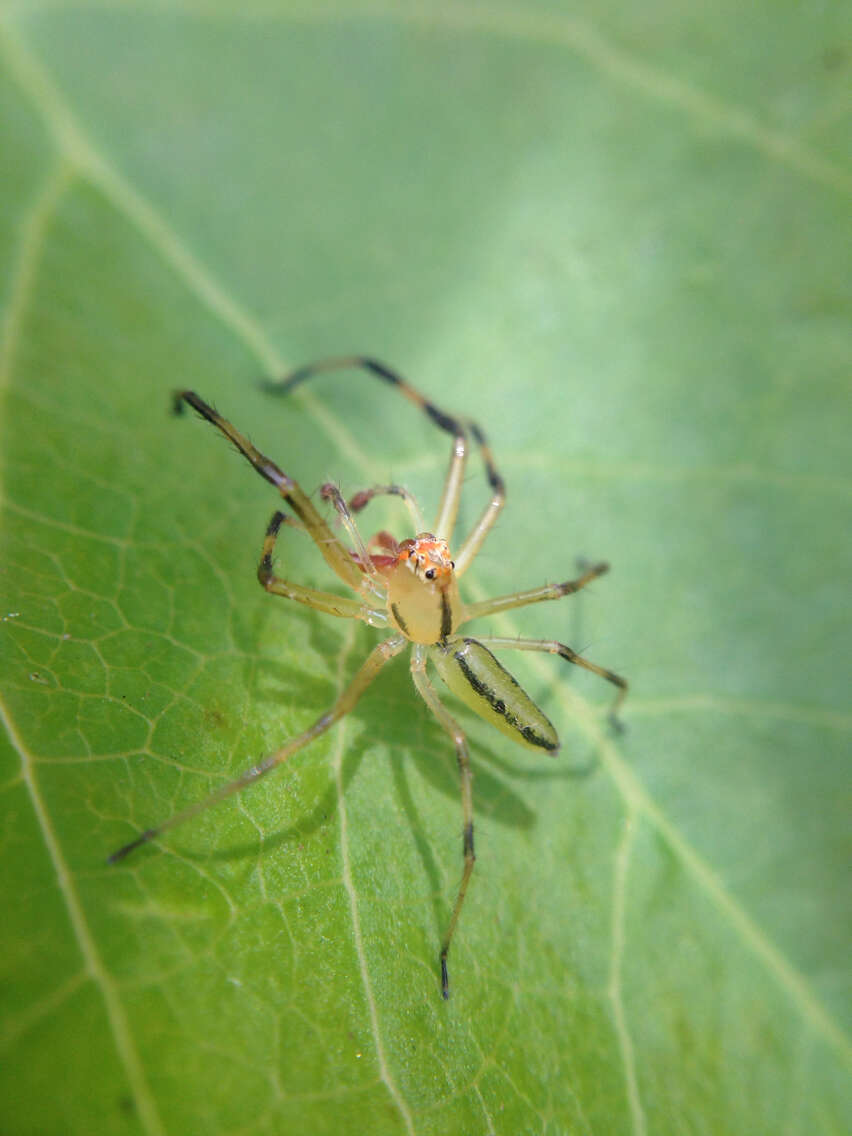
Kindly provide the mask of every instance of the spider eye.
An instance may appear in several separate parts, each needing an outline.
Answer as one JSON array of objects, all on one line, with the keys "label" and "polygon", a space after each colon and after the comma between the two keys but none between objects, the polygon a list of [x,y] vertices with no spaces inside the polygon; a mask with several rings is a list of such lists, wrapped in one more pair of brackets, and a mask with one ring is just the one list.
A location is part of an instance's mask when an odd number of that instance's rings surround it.
[{"label": "spider eye", "polygon": [[430,567],[425,573],[425,578],[432,580],[435,576],[435,569]]}]

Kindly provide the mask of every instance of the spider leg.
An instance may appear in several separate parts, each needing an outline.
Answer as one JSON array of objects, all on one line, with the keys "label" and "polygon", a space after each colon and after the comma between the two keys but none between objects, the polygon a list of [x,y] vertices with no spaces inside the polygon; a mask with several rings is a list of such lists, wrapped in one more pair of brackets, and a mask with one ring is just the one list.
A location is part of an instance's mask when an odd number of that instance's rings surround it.
[{"label": "spider leg", "polygon": [[449,998],[449,985],[447,958],[453,936],[464,901],[468,885],[475,864],[472,792],[472,779],[466,738],[456,721],[441,703],[425,670],[427,657],[423,646],[415,645],[412,656],[411,671],[415,687],[441,725],[453,740],[456,750],[460,781],[463,815],[463,844],[464,866],[461,882],[448,926],[442,943],[440,957],[442,994],[445,1000]]},{"label": "spider leg", "polygon": [[505,503],[506,496],[505,483],[495,467],[491,451],[484,434],[477,424],[469,420],[468,425],[475,440],[479,446],[486,469],[486,473],[492,492],[492,496],[473,528],[461,546],[455,560],[455,576],[460,577],[467,570],[493,527]]},{"label": "spider leg", "polygon": [[248,460],[261,476],[274,485],[289,504],[316,544],[325,560],[343,581],[356,592],[360,592],[363,579],[362,574],[346,548],[336,537],[297,482],[286,474],[272,461],[255,448],[251,442],[193,391],[183,390],[174,392],[174,411],[181,414],[184,402],[220,430]]},{"label": "spider leg", "polygon": [[437,515],[434,524],[434,535],[449,542],[452,536],[459,509],[468,449],[468,444],[461,423],[455,423],[457,430],[454,440]]},{"label": "spider leg", "polygon": [[514,649],[555,654],[573,664],[581,667],[603,678],[618,688],[609,716],[611,724],[618,732],[622,732],[624,727],[618,716],[619,711],[628,692],[628,683],[626,679],[610,670],[590,661],[566,645],[556,641],[507,637],[481,637],[476,640],[490,649]]},{"label": "spider leg", "polygon": [[291,739],[283,746],[246,771],[236,779],[218,789],[207,797],[170,818],[156,828],[146,830],[138,837],[113,853],[108,859],[107,863],[116,863],[137,848],[181,824],[260,779],[327,730],[354,707],[361,695],[377,676],[383,666],[406,646],[407,642],[402,636],[395,636],[377,645],[331,708],[302,733]]},{"label": "spider leg", "polygon": [[467,431],[471,434],[481,451],[493,497],[468,538],[457,562],[456,574],[460,562],[466,567],[484,540],[503,504],[505,497],[504,483],[497,472],[483,432],[474,421],[453,417],[440,409],[423,395],[397,372],[375,359],[354,355],[323,359],[300,367],[279,381],[264,383],[265,389],[278,393],[285,393],[318,373],[339,369],[354,368],[364,370],[396,388],[411,402],[422,410],[436,426],[453,436],[453,448],[435,526],[435,535],[449,541],[457,515],[467,454]]},{"label": "spider leg", "polygon": [[268,592],[288,598],[322,612],[344,618],[360,619],[372,626],[387,626],[387,619],[383,609],[374,609],[356,600],[296,584],[276,576],[273,572],[272,555],[282,524],[292,522],[289,517],[279,511],[272,516],[266,531],[257,572],[259,582]]},{"label": "spider leg", "polygon": [[511,593],[464,606],[463,622],[484,616],[492,615],[523,606],[548,600],[555,600],[578,591],[609,570],[609,563],[602,562],[588,567],[578,578],[560,583]]}]

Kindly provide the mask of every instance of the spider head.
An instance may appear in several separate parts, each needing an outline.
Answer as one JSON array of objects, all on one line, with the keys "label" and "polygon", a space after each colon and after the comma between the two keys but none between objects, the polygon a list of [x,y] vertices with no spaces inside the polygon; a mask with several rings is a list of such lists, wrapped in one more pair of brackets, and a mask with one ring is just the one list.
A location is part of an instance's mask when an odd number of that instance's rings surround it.
[{"label": "spider head", "polygon": [[386,572],[388,613],[392,624],[410,641],[425,644],[434,644],[447,638],[453,631],[462,613],[454,567],[446,541],[428,533],[421,533],[400,543]]},{"label": "spider head", "polygon": [[445,540],[437,538],[432,533],[422,533],[413,538],[402,541],[399,545],[396,564],[405,566],[417,579],[433,581],[440,586],[446,587],[452,579],[455,565],[451,558],[448,545]]}]

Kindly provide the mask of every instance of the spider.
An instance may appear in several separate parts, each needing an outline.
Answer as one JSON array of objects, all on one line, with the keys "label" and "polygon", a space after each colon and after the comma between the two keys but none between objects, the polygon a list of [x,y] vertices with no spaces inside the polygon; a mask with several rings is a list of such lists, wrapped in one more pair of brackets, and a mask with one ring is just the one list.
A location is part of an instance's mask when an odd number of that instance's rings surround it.
[{"label": "spider", "polygon": [[[473,421],[444,413],[391,368],[369,357],[348,356],[319,360],[265,387],[286,393],[318,373],[346,368],[363,370],[395,388],[452,438],[450,461],[433,530],[427,531],[417,500],[400,485],[385,485],[358,492],[347,502],[334,484],[323,485],[320,496],[334,507],[352,546],[337,537],[300,486],[192,390],[175,391],[174,410],[180,414],[186,403],[223,433],[261,476],[276,488],[295,515],[275,511],[266,530],[257,576],[266,591],[300,602],[318,611],[390,630],[391,635],[375,647],[331,708],[306,729],[231,782],[122,847],[109,857],[110,864],[268,774],[350,712],[387,662],[411,646],[410,670],[414,686],[455,746],[463,815],[463,874],[440,950],[441,992],[449,998],[448,956],[475,862],[471,770],[465,733],[440,700],[427,671],[428,660],[451,692],[478,715],[523,746],[555,755],[560,743],[552,723],[491,652],[506,649],[551,653],[598,675],[618,688],[610,715],[618,729],[617,712],[627,692],[627,680],[556,641],[495,636],[476,638],[457,634],[461,626],[475,619],[575,593],[609,570],[607,562],[590,565],[575,579],[512,593],[476,603],[462,601],[457,581],[469,568],[505,504],[505,487],[482,429]],[[273,573],[273,553],[282,525],[301,530],[312,538],[325,560],[356,598],[344,597],[287,581]],[[491,492],[490,499],[453,559],[449,545],[458,511],[471,438],[480,451]],[[408,509],[417,535],[398,542],[389,532],[379,531],[365,545],[353,516],[380,495],[398,496]]]}]

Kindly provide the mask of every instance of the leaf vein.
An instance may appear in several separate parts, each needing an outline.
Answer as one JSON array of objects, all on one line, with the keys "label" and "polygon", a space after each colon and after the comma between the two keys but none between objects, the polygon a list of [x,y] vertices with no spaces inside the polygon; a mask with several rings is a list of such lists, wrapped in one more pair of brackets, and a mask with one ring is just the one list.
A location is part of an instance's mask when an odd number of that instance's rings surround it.
[{"label": "leaf vein", "polygon": [[0,700],[0,720],[21,761],[22,773],[47,851],[53,866],[71,925],[88,973],[100,989],[117,1052],[135,1101],[142,1126],[148,1136],[165,1136],[155,1101],[146,1081],[143,1069],[116,986],[101,958],[91,933],[69,868],[63,854],[40,790],[35,771],[36,763],[25,747],[4,704]]},{"label": "leaf vein", "polygon": [[86,969],[81,969],[67,979],[52,991],[29,1006],[15,1017],[5,1021],[0,1039],[0,1051],[8,1050],[16,1043],[18,1039],[41,1021],[56,1011],[82,986],[89,980],[90,976]]},{"label": "leaf vein", "polygon": [[848,732],[852,729],[852,715],[818,707],[757,699],[744,699],[709,693],[650,699],[630,699],[630,714],[652,718],[673,713],[688,713],[708,711],[759,718],[779,718],[785,721]]},{"label": "leaf vein", "polygon": [[[652,825],[684,866],[738,933],[741,939],[772,973],[805,1019],[848,1063],[852,1065],[852,1043],[812,991],[809,984],[734,897],[708,862],[697,852],[655,801],[620,756],[593,706],[575,692],[564,677],[558,676],[555,682],[577,723],[595,747],[608,774],[627,805]],[[553,676],[545,661],[534,655],[527,665],[553,683]],[[509,634],[518,634],[516,625],[506,615],[497,615],[494,621]],[[471,588],[472,598],[485,598],[477,588]]]},{"label": "leaf vein", "polygon": [[[284,370],[283,360],[261,327],[212,276],[153,207],[94,148],[81,131],[63,97],[8,24],[0,23],[0,47],[18,80],[46,120],[60,148],[159,251],[215,315],[241,339],[273,374]],[[852,182],[845,172],[781,135],[765,129],[745,114],[627,57],[584,26],[556,17],[531,16],[506,9],[479,12],[441,9],[437,16],[465,30],[483,30],[523,38],[551,39],[573,47],[618,78],[722,128],[765,153],[834,188],[847,188]],[[634,815],[648,819],[739,933],[744,943],[761,959],[812,1026],[848,1060],[852,1060],[850,1042],[812,992],[808,984],[732,896],[707,862],[696,852],[647,793],[603,733],[593,709],[560,679],[559,683],[582,728],[595,743],[610,776]],[[369,472],[374,465],[345,429],[318,400],[302,392],[301,403],[348,457]],[[27,762],[25,775],[51,849],[64,869],[67,888],[66,901],[77,920],[83,919],[70,879],[37,792],[32,763]],[[359,954],[383,1076],[411,1133],[414,1129],[408,1109],[389,1077],[378,1030],[376,1010],[361,944]],[[342,729],[336,753],[343,851],[354,921],[358,921],[357,904],[349,867],[341,777]],[[105,999],[110,991],[111,1022],[121,1024],[119,1034],[126,1055],[135,1055],[122,1012],[105,971],[101,971]],[[151,1109],[149,1131],[161,1131],[150,1094],[139,1102]],[[95,950],[84,921],[77,936],[85,932],[89,951]],[[414,22],[425,17],[415,12],[401,15]],[[372,12],[390,16],[393,10],[377,7]],[[535,659],[531,664],[543,674],[547,669]],[[25,753],[16,738],[15,743],[24,760]],[[6,713],[1,714],[12,736]],[[138,1078],[143,1075],[136,1059]]]},{"label": "leaf vein", "polygon": [[611,948],[608,990],[625,1076],[627,1098],[635,1136],[645,1136],[646,1130],[645,1118],[638,1087],[634,1049],[626,1017],[622,994],[622,965],[625,943],[625,915],[627,884],[631,856],[633,851],[638,820],[637,810],[629,803],[624,818],[622,833],[615,854],[614,863],[611,920]]},{"label": "leaf vein", "polygon": [[[285,361],[262,327],[212,275],[151,203],[130,184],[96,148],[79,125],[67,101],[46,70],[8,23],[0,19],[0,53],[6,56],[12,73],[44,119],[60,151],[81,175],[85,176],[163,257],[211,312],[248,347],[268,374],[278,376],[288,369]],[[339,421],[307,390],[298,390],[291,396],[308,411],[323,428],[340,451],[369,473],[372,480],[381,480],[378,468]]]},{"label": "leaf vein", "polygon": [[13,273],[10,298],[0,331],[0,393],[5,391],[12,376],[18,340],[28,304],[35,285],[39,263],[57,206],[72,180],[72,171],[65,162],[56,164],[38,192],[22,224],[19,255]]},{"label": "leaf vein", "polygon": [[[753,114],[643,60],[609,41],[602,33],[588,23],[557,12],[531,11],[509,5],[431,4],[421,7],[403,7],[385,2],[338,3],[290,3],[284,11],[278,5],[244,4],[237,13],[203,11],[204,18],[209,22],[214,18],[312,23],[375,20],[406,24],[432,32],[437,28],[465,34],[483,34],[505,39],[567,49],[617,84],[681,112],[688,120],[711,126],[762,155],[829,189],[845,193],[852,189],[852,175],[841,166],[790,135],[762,124]],[[201,16],[184,7],[185,16]],[[99,6],[79,4],[77,9]]]},{"label": "leaf vein", "polygon": [[[337,805],[340,825],[340,838],[343,882],[350,906],[354,943],[368,1009],[381,1079],[385,1085],[401,1116],[409,1136],[414,1136],[415,1131],[410,1111],[394,1080],[387,1061],[378,1020],[378,1012],[368,968],[361,929],[358,899],[353,880],[349,851],[348,830],[343,777],[343,755],[345,747],[345,730],[346,724],[345,720],[338,724],[333,751],[333,763],[338,801]],[[345,662],[355,641],[355,627],[350,624],[340,653],[338,667],[338,690],[343,688]]]}]

